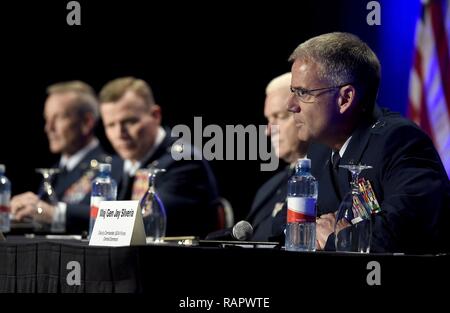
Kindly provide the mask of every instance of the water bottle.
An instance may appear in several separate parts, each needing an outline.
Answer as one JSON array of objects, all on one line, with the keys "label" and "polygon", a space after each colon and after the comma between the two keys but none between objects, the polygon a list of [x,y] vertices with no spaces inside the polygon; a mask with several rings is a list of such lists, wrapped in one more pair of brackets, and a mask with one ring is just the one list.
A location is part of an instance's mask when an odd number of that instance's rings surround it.
[{"label": "water bottle", "polygon": [[288,208],[287,213],[287,219],[285,243],[285,249],[289,251],[315,251],[316,239],[316,203],[318,191],[318,185],[317,181],[311,174],[311,160],[304,158],[297,161],[295,174],[289,179],[288,184],[287,204]]},{"label": "water bottle", "polygon": [[11,188],[11,184],[9,180],[5,175],[5,165],[0,164],[0,232],[10,232],[10,204]]},{"label": "water bottle", "polygon": [[159,243],[163,242],[165,236],[167,221],[166,211],[163,203],[160,198],[157,194],[155,190],[155,181],[157,173],[166,171],[163,169],[152,169],[149,175],[149,188],[140,201],[138,210],[139,208],[142,212],[144,225],[147,241],[149,243]]},{"label": "water bottle", "polygon": [[117,184],[114,179],[111,178],[111,164],[101,163],[99,165],[99,171],[96,178],[93,180],[92,185],[90,207],[90,215],[89,234],[89,238],[90,238],[97,216],[100,204],[103,201],[112,201],[116,200],[117,194]]}]

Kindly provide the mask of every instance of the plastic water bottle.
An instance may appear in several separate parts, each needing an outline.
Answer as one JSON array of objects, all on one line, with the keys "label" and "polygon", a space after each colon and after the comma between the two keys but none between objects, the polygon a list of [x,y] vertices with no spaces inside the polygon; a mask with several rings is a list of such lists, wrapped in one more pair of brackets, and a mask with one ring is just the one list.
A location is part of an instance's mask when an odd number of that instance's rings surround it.
[{"label": "plastic water bottle", "polygon": [[117,184],[114,179],[111,178],[111,164],[101,163],[99,165],[99,171],[96,178],[93,180],[92,185],[90,208],[89,238],[90,238],[97,216],[100,204],[103,201],[112,201],[116,200],[117,194]]},{"label": "plastic water bottle", "polygon": [[10,232],[10,204],[11,188],[11,184],[9,180],[5,175],[5,165],[0,164],[0,232]]},{"label": "plastic water bottle", "polygon": [[287,206],[288,204],[285,244],[285,249],[291,251],[315,251],[316,239],[316,203],[318,191],[318,184],[316,180],[311,174],[311,160],[305,158],[297,161],[295,174],[289,179],[288,183]]}]

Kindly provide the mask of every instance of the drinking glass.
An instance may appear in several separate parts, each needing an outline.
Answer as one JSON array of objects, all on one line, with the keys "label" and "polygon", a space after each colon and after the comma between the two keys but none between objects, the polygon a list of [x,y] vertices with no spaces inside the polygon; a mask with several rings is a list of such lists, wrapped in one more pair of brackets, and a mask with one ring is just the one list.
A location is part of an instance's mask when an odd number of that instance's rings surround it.
[{"label": "drinking glass", "polygon": [[372,229],[371,220],[371,211],[360,190],[359,185],[359,175],[362,170],[373,168],[372,166],[357,164],[340,165],[340,167],[350,170],[352,177],[350,193],[346,195],[338,210],[336,217],[335,232],[335,237],[336,251],[345,252],[369,253]]},{"label": "drinking glass", "polygon": [[[43,178],[38,194],[39,199],[51,205],[56,207],[58,204],[58,200],[56,194],[52,185],[53,176],[61,171],[57,168],[37,168],[36,172],[42,175]],[[38,211],[43,209],[39,207],[37,207],[38,213],[33,220],[33,224],[35,231],[49,231],[50,225],[43,223],[39,218],[39,214],[42,213]],[[64,225],[60,225],[57,223],[51,223],[51,231],[54,232],[64,232]]]}]

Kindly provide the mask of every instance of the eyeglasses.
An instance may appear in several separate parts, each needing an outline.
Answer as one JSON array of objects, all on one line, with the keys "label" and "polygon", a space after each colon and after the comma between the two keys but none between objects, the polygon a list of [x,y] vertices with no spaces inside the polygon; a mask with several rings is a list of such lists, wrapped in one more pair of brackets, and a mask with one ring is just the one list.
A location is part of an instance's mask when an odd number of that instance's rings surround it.
[{"label": "eyeglasses", "polygon": [[320,93],[315,95],[312,93],[318,91],[322,91],[324,92],[328,90],[344,87],[344,86],[352,84],[353,83],[347,83],[342,85],[313,89],[308,89],[300,87],[290,87],[291,92],[295,94],[299,99],[301,101],[306,103],[313,102],[315,97],[317,97],[323,93]]}]

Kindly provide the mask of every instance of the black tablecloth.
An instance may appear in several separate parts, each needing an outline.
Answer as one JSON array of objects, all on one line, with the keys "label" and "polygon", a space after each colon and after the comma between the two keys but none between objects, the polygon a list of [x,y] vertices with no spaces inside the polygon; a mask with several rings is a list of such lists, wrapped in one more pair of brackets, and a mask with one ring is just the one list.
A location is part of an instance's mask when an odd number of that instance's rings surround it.
[{"label": "black tablecloth", "polygon": [[[261,249],[170,246],[141,246],[110,248],[104,247],[90,247],[87,242],[61,240],[29,239],[15,237],[0,243],[0,292],[31,293],[35,292],[56,293],[150,293],[157,297],[169,297],[175,304],[187,297],[210,296],[218,297],[235,296],[271,297],[272,305],[279,304],[289,297],[297,297],[306,290],[310,291],[345,292],[345,288],[350,288],[354,294],[358,289],[371,294],[380,286],[368,286],[367,277],[370,271],[367,267],[369,262],[377,261],[381,268],[381,287],[386,287],[394,291],[399,288],[420,289],[446,285],[449,280],[450,255],[417,256],[368,254],[344,254],[325,252],[306,253],[285,251],[277,249]],[[72,261],[80,262],[80,285],[69,285],[66,280],[71,269],[67,269],[67,264]]]}]

